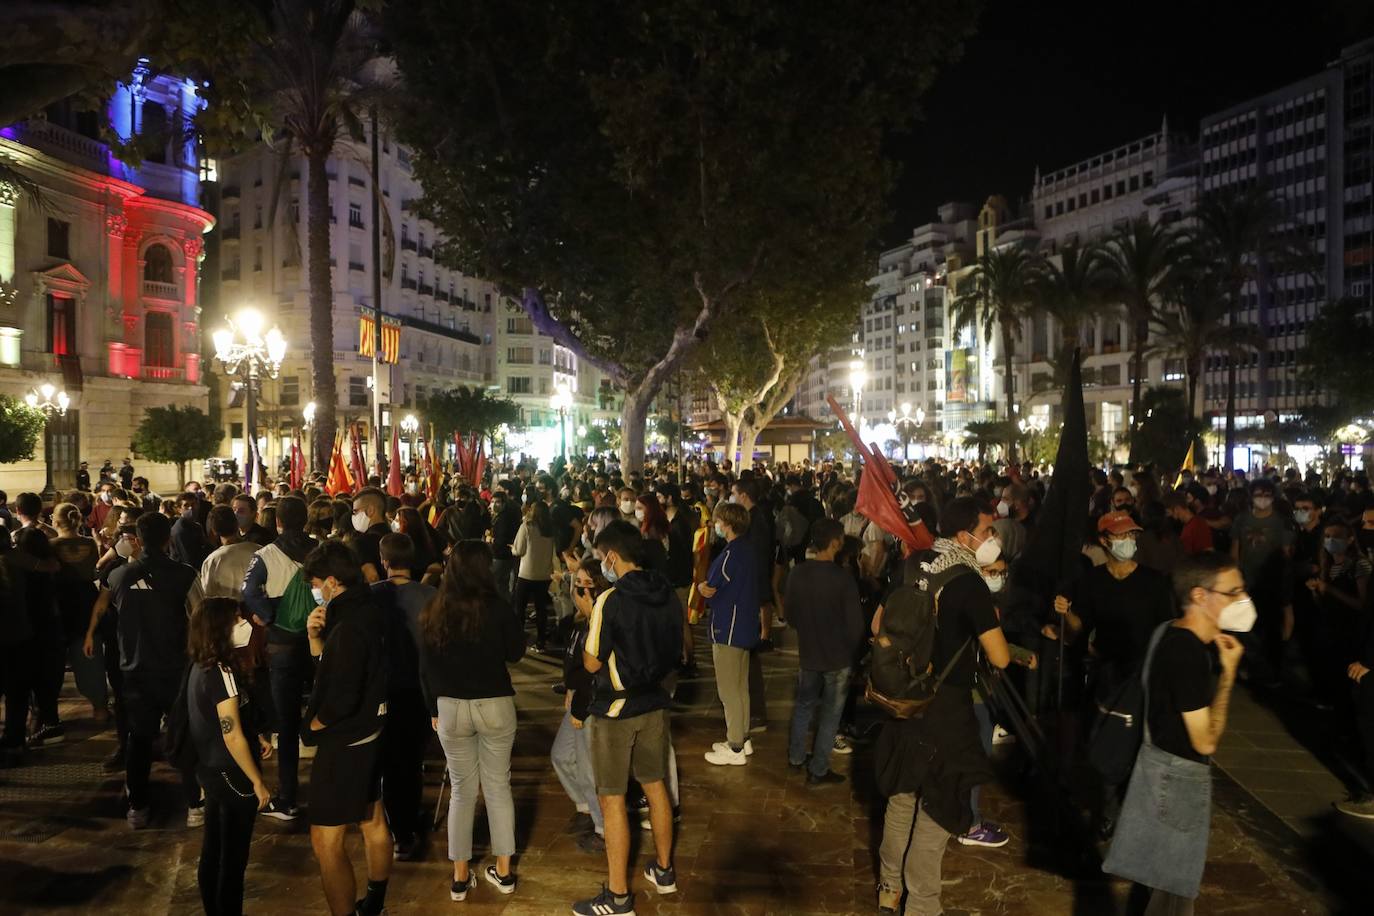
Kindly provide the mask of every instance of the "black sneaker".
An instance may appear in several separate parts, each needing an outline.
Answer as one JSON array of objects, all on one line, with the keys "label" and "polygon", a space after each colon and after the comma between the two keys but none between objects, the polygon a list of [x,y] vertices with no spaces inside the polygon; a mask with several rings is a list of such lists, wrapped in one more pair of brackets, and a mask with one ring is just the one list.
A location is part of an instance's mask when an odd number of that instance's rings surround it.
[{"label": "black sneaker", "polygon": [[845,782],[845,777],[832,771],[828,771],[820,776],[808,772],[806,782],[808,786],[818,786],[839,784]]},{"label": "black sneaker", "polygon": [[27,738],[27,745],[29,749],[36,750],[56,746],[65,742],[65,728],[60,724],[48,724],[40,727]]},{"label": "black sneaker", "polygon": [[450,896],[452,901],[456,902],[460,902],[464,901],[469,891],[474,889],[477,878],[477,871],[470,871],[468,879],[464,882],[454,880],[451,884]]},{"label": "black sneaker", "polygon": [[393,856],[395,860],[407,862],[420,860],[422,856],[422,845],[419,838],[413,834],[407,837],[397,838],[393,846]]},{"label": "black sneaker", "polygon": [[665,869],[659,867],[655,861],[651,861],[646,867],[644,871],[645,878],[650,881],[656,892],[661,895],[671,894],[677,892],[675,870],[671,865]]},{"label": "black sneaker", "polygon": [[629,798],[627,804],[628,810],[639,811],[647,811],[650,806],[646,795],[641,792],[636,795]]},{"label": "black sneaker", "polygon": [[606,849],[604,837],[594,832],[594,830],[578,836],[575,842],[579,850],[589,854],[604,855]]},{"label": "black sneaker", "polygon": [[501,893],[507,895],[513,894],[516,889],[516,879],[513,873],[503,877],[498,874],[496,865],[488,865],[482,872],[485,879]]},{"label": "black sneaker", "polygon": [[578,812],[573,815],[568,824],[565,832],[575,835],[580,835],[594,831],[594,821],[589,813],[582,812]]},{"label": "black sneaker", "polygon": [[557,695],[565,695],[567,692],[566,684],[561,683],[552,684],[551,691]]},{"label": "black sneaker", "polygon": [[295,821],[302,813],[297,805],[285,803],[274,796],[261,811],[261,815],[286,822]]},{"label": "black sneaker", "polygon": [[628,893],[621,898],[617,898],[604,884],[601,893],[592,898],[575,903],[572,908],[573,916],[635,916],[633,892]]}]

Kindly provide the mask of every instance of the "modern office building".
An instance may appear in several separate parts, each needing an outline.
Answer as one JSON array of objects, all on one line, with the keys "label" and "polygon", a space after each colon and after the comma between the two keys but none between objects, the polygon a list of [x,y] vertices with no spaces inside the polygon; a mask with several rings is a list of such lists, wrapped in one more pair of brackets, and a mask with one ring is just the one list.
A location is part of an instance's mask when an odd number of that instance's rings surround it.
[{"label": "modern office building", "polygon": [[[145,408],[157,406],[209,406],[201,362],[199,286],[202,237],[215,221],[199,202],[199,159],[186,129],[202,105],[193,83],[165,75],[153,76],[143,61],[100,112],[79,112],[67,101],[0,131],[0,158],[28,184],[0,181],[0,392],[19,398],[45,383],[67,393],[71,405],[65,415],[52,417],[34,460],[0,466],[0,487],[12,493],[42,488],[46,459],[51,459],[57,489],[71,488],[79,460],[94,468],[129,457],[155,488],[175,489],[176,467],[153,464],[131,450],[131,433],[143,419]],[[102,128],[139,145],[143,161],[136,167],[120,161],[102,138]]]},{"label": "modern office building", "polygon": [[[1374,218],[1371,214],[1371,168],[1374,162],[1374,43],[1373,39],[1348,47],[1321,72],[1203,118],[1200,137],[1201,161],[1200,193],[1236,186],[1265,188],[1282,201],[1292,226],[1305,236],[1315,252],[1313,270],[1282,270],[1276,265],[1262,264],[1264,281],[1245,285],[1238,321],[1262,329],[1268,346],[1244,360],[1237,370],[1238,447],[1244,451],[1254,444],[1246,433],[1276,420],[1296,419],[1302,408],[1320,401],[1316,387],[1300,378],[1298,361],[1307,325],[1326,302],[1351,296],[1374,308],[1371,266],[1374,262]],[[1203,391],[1208,419],[1219,430],[1224,423],[1227,369],[1224,356],[1209,357]],[[1244,453],[1237,458],[1248,468],[1250,460]]]}]

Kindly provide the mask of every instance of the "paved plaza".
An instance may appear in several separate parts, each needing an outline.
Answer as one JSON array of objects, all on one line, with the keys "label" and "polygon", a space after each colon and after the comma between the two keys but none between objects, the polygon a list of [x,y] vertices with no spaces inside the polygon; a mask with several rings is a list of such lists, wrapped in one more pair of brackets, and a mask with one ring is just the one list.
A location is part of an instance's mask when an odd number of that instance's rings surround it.
[{"label": "paved plaza", "polygon": [[[785,739],[796,656],[785,648],[767,657],[770,730],[753,738],[758,752],[747,767],[712,768],[701,755],[723,731],[709,670],[680,686],[673,728],[681,772],[682,818],[675,851],[680,893],[663,899],[647,895],[642,877],[634,882],[640,914],[831,914],[876,912],[874,855],[881,828],[881,801],[873,790],[867,746],[833,764],[852,779],[841,786],[812,789],[785,765]],[[100,761],[113,747],[112,732],[96,732],[71,689],[63,709],[73,726],[68,744],[30,755],[26,767],[0,772],[0,913],[190,914],[200,911],[195,875],[201,836],[185,827],[171,772],[158,764],[153,827],[135,834],[126,827],[118,801],[119,777],[101,773]],[[1233,726],[1219,755],[1211,846],[1198,913],[1338,913],[1368,870],[1364,839],[1324,815],[1319,795],[1340,784],[1265,710],[1238,692]],[[547,762],[562,700],[550,690],[558,669],[546,659],[526,658],[514,670],[521,724],[512,763],[517,810],[518,892],[505,898],[483,884],[461,905],[447,900],[448,865],[443,830],[431,834],[424,862],[395,864],[387,903],[390,914],[453,913],[561,914],[604,881],[604,857],[582,853],[565,830],[574,811]],[[1070,850],[1051,828],[1053,813],[1018,776],[1017,757],[999,747],[1000,782],[984,792],[985,816],[1006,826],[1013,840],[1001,850],[950,845],[945,861],[945,903],[949,914],[1105,914],[1131,911],[1130,886],[1095,873],[1088,849]],[[305,826],[258,819],[247,876],[245,909],[249,914],[322,913],[323,901]],[[427,776],[426,802],[432,810],[440,787],[436,742]],[[1236,779],[1263,785],[1284,784],[1283,797],[1248,791]],[[649,848],[645,834],[631,859],[642,868]],[[1086,860],[1073,880],[1061,863]],[[356,836],[350,846],[361,869],[361,842]],[[482,853],[486,836],[479,816],[477,848]]]}]

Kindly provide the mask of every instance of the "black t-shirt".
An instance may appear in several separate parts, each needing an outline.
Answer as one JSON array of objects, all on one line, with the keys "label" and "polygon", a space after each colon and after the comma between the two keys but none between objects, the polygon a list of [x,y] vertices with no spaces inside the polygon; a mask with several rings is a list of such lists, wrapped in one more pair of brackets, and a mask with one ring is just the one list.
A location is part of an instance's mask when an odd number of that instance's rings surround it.
[{"label": "black t-shirt", "polygon": [[[204,667],[198,664],[191,667],[187,691],[190,734],[197,753],[198,766],[233,773],[240,769],[227,748],[218,720],[217,705],[225,700],[239,696],[239,686],[233,672],[222,666]],[[249,736],[249,749],[256,753],[258,743]]]},{"label": "black t-shirt", "polygon": [[1159,624],[1175,617],[1173,598],[1167,576],[1141,565],[1123,579],[1116,579],[1105,566],[1093,567],[1075,589],[1072,610],[1083,621],[1083,633],[1092,635],[1096,655],[1116,683],[1137,671],[1142,663],[1151,635]]},{"label": "black t-shirt", "polygon": [[1183,717],[1183,713],[1209,707],[1213,696],[1211,669],[1211,656],[1207,646],[1189,630],[1179,627],[1169,627],[1161,639],[1151,663],[1148,681],[1148,722],[1153,743],[1161,749],[1185,759],[1206,763],[1209,758],[1196,752],[1191,743]]},{"label": "black t-shirt", "polygon": [[353,547],[359,558],[360,563],[364,565],[369,564],[373,565],[379,577],[385,576],[380,557],[380,540],[391,532],[389,525],[379,523],[371,526],[354,540]]},{"label": "black t-shirt", "polygon": [[932,656],[933,672],[938,675],[969,638],[975,641],[962,654],[940,689],[941,694],[951,691],[962,691],[966,697],[974,684],[975,660],[979,647],[976,639],[982,634],[1000,626],[990,591],[977,571],[970,570],[948,581],[939,594],[937,627]]},{"label": "black t-shirt", "polygon": [[553,528],[556,549],[560,554],[567,551],[571,544],[572,536],[572,525],[574,521],[581,521],[585,514],[582,509],[562,499],[556,499],[553,503],[550,510],[550,518]]}]

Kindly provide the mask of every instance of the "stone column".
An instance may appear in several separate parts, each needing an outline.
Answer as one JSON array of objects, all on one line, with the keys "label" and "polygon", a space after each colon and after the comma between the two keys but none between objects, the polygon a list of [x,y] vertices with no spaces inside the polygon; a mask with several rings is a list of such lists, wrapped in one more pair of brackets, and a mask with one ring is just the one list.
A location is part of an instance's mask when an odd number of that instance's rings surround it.
[{"label": "stone column", "polygon": [[15,283],[15,246],[19,187],[8,181],[0,181],[0,308],[13,308],[17,291]]},{"label": "stone column", "polygon": [[127,291],[125,284],[125,239],[129,222],[121,210],[112,210],[106,219],[108,274],[107,294],[108,298],[106,314],[108,319],[106,331],[106,341],[121,342],[125,340],[121,323],[118,319],[122,311]]}]

